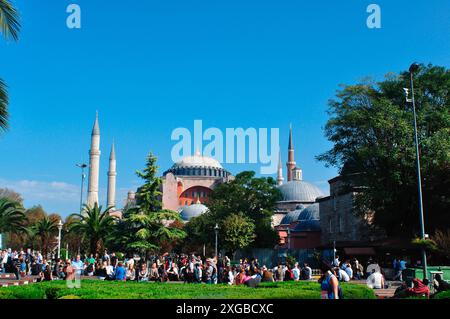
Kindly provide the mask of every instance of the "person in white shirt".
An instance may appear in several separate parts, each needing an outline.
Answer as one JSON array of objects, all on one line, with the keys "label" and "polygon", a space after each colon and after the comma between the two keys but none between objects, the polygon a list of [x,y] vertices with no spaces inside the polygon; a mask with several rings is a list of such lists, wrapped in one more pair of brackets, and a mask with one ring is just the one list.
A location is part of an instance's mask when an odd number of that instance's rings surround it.
[{"label": "person in white shirt", "polygon": [[367,278],[367,286],[372,289],[380,289],[384,288],[384,276],[379,272],[374,270],[371,275]]},{"label": "person in white shirt", "polygon": [[297,262],[292,270],[293,275],[294,277],[294,281],[299,281],[300,277],[300,269],[298,267],[298,262]]},{"label": "person in white shirt", "polygon": [[336,268],[336,272],[338,275],[339,281],[348,282],[350,281],[350,278],[346,271],[343,270],[339,268]]}]

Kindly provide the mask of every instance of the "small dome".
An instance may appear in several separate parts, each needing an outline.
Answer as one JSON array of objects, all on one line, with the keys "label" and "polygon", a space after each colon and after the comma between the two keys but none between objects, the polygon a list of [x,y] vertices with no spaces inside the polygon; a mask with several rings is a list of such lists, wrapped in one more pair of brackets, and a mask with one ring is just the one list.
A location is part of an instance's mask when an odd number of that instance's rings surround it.
[{"label": "small dome", "polygon": [[279,186],[282,196],[282,201],[305,202],[315,202],[316,198],[323,196],[323,194],[320,189],[316,186],[312,184],[302,180],[293,180],[295,181],[290,181],[280,186]]},{"label": "small dome", "polygon": [[215,159],[210,157],[202,156],[198,151],[192,156],[187,156],[182,159],[178,162],[174,164],[174,168],[178,167],[182,168],[189,167],[195,167],[216,168],[221,169],[223,168],[221,164]]},{"label": "small dome", "polygon": [[280,225],[288,225],[294,222],[298,221],[299,216],[301,212],[301,210],[294,210],[285,215],[282,219],[280,223]]},{"label": "small dome", "polygon": [[183,206],[180,210],[180,216],[184,221],[188,221],[193,218],[201,215],[207,211],[208,209],[206,206],[200,203],[189,205]]},{"label": "small dome", "polygon": [[284,216],[280,223],[280,225],[288,225],[295,222],[299,222],[313,220],[319,220],[320,218],[319,210],[319,206],[318,202],[313,204],[306,207],[302,204],[298,205],[296,210],[290,212]]},{"label": "small dome", "polygon": [[302,221],[309,220],[318,220],[320,219],[319,208],[319,204],[317,203],[315,203],[302,210],[299,216],[298,220]]},{"label": "small dome", "polygon": [[311,231],[321,231],[320,222],[320,214],[319,205],[320,204],[316,203],[309,206],[300,212],[298,219],[298,223],[293,230],[298,232]]}]

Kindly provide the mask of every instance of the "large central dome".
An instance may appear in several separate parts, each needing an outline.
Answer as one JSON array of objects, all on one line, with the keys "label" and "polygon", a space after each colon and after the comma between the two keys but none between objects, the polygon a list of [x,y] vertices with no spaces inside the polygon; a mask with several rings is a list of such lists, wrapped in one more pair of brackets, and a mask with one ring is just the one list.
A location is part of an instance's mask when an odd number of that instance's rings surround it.
[{"label": "large central dome", "polygon": [[181,160],[173,165],[173,168],[178,168],[176,167],[183,168],[195,167],[204,168],[214,168],[223,169],[223,168],[219,162],[215,159],[210,157],[202,156],[200,152],[198,151],[192,156],[187,156],[185,157]]},{"label": "large central dome", "polygon": [[169,172],[177,176],[195,176],[199,177],[201,176],[211,178],[227,178],[231,175],[228,171],[223,168],[219,161],[213,158],[200,155],[202,154],[198,151],[192,156],[187,156],[183,158],[179,161],[174,164],[170,169],[164,172],[164,176]]}]

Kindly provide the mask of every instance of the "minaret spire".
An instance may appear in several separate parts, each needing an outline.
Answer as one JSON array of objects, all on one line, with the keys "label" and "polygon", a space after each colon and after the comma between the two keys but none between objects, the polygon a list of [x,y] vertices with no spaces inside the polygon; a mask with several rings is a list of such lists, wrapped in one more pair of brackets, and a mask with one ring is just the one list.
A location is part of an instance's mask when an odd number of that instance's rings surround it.
[{"label": "minaret spire", "polygon": [[288,149],[288,160],[286,164],[287,168],[287,181],[291,181],[293,180],[292,171],[296,166],[296,164],[294,156],[293,137],[292,128],[292,123],[290,126],[289,138]]},{"label": "minaret spire", "polygon": [[109,170],[107,175],[108,177],[107,201],[107,207],[114,208],[115,208],[116,186],[116,178],[117,174],[116,169],[116,162],[115,145],[113,140],[111,151],[109,159]]},{"label": "minaret spire", "polygon": [[98,205],[98,195],[99,175],[100,149],[100,130],[99,125],[98,112],[97,112],[91,136],[91,147],[89,153],[90,159],[89,170],[88,189],[87,206],[93,207],[97,203]]},{"label": "minaret spire", "polygon": [[277,182],[278,186],[282,185],[283,183],[284,178],[283,177],[282,161],[281,156],[281,151],[279,151],[278,171],[277,172]]}]

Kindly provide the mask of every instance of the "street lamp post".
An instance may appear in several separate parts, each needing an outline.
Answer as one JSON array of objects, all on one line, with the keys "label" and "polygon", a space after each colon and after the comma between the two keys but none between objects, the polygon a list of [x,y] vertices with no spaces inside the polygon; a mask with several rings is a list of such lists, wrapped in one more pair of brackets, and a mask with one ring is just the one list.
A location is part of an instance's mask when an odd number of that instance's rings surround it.
[{"label": "street lamp post", "polygon": [[83,195],[84,181],[86,177],[84,170],[87,166],[87,164],[82,163],[80,164],[76,164],[77,167],[81,168],[81,184],[80,201],[80,213],[82,212],[83,206]]},{"label": "street lamp post", "polygon": [[58,260],[60,258],[61,246],[61,233],[63,225],[62,221],[60,219],[59,222],[57,226],[58,228],[58,251],[57,256]]},{"label": "street lamp post", "polygon": [[[414,82],[413,80],[414,74],[418,69],[419,67],[417,63],[414,63],[409,67],[410,77],[411,99],[408,99],[408,95],[406,98],[407,102],[412,102],[414,125],[414,137],[415,141],[416,161],[416,165],[418,184],[419,206],[421,235],[422,239],[426,239],[425,229],[424,224],[423,201],[422,195],[421,174],[420,161],[419,146],[417,128],[417,122],[415,102],[414,89]],[[422,248],[422,254],[423,270],[424,274],[423,278],[426,279],[427,277],[427,259],[426,252],[424,248]]]},{"label": "street lamp post", "polygon": [[289,228],[287,229],[287,233],[288,237],[287,235],[288,243],[288,250],[292,249],[291,248],[291,238],[290,233],[291,235],[291,229]]},{"label": "street lamp post", "polygon": [[219,227],[217,223],[216,224],[214,228],[215,234],[215,257],[219,256],[218,255],[218,235]]}]

